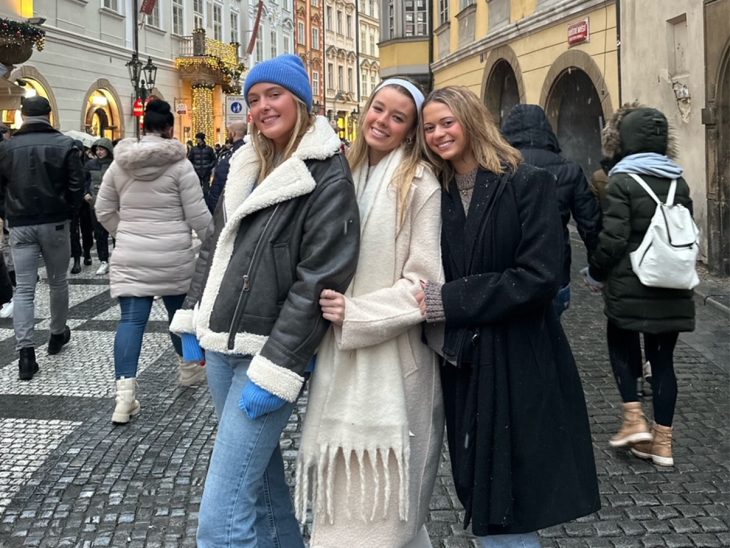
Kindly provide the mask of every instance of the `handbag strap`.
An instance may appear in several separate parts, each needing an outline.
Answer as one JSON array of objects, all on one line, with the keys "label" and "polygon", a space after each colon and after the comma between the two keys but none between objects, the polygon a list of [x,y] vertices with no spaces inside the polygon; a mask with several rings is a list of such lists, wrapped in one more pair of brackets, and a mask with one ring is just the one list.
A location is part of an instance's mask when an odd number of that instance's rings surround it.
[{"label": "handbag strap", "polygon": [[[643,189],[647,192],[658,205],[662,205],[662,203],[646,182],[638,175],[633,173],[628,173],[635,181],[641,185]],[[673,205],[675,196],[677,183],[676,179],[672,179],[666,202],[666,206],[670,207]]]}]

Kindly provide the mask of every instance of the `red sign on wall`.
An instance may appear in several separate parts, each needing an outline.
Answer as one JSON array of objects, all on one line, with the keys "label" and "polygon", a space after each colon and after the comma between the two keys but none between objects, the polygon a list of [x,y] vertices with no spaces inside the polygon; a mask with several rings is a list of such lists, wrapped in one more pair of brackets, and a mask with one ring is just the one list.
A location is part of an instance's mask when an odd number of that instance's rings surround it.
[{"label": "red sign on wall", "polygon": [[144,105],[143,101],[139,98],[137,98],[134,103],[133,108],[133,115],[136,117],[142,117],[144,114]]},{"label": "red sign on wall", "polygon": [[589,18],[586,18],[577,22],[573,23],[568,26],[568,40],[569,46],[577,45],[578,44],[589,41],[590,35],[590,27]]},{"label": "red sign on wall", "polygon": [[147,15],[151,15],[152,12],[157,2],[157,0],[143,0],[140,10],[140,12]]}]

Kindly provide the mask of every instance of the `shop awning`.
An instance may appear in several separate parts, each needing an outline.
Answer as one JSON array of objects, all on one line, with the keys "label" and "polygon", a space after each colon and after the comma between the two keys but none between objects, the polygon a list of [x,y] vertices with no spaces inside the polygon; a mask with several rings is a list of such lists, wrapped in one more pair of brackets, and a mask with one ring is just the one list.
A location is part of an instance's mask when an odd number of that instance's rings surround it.
[{"label": "shop awning", "polygon": [[21,101],[25,94],[25,89],[4,78],[0,78],[0,110],[19,110]]}]

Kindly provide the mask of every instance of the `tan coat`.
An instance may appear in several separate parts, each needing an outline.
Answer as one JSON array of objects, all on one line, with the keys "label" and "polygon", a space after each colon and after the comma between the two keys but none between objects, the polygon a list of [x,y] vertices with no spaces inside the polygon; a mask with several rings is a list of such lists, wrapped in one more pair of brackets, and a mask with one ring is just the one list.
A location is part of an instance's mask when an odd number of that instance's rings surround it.
[{"label": "tan coat", "polygon": [[105,173],[95,205],[97,219],[117,241],[110,262],[110,285],[112,297],[125,296],[162,296],[184,294],[188,291],[194,270],[195,260],[191,228],[203,241],[212,227],[211,216],[205,204],[198,177],[186,156],[186,147],[178,141],[148,134],[138,142],[134,139],[124,139],[115,148],[115,160]]},{"label": "tan coat", "polygon": [[[383,505],[372,522],[362,520],[359,516],[373,507],[374,494],[371,487],[364,500],[360,498],[360,469],[355,461],[349,474],[353,482],[349,498],[346,489],[345,463],[341,452],[336,459],[334,524],[330,524],[318,513],[311,541],[312,548],[340,548],[348,546],[362,548],[398,548],[406,546],[431,546],[424,528],[439,463],[444,425],[442,399],[437,355],[421,341],[423,325],[415,296],[420,289],[420,280],[443,280],[440,252],[440,207],[441,193],[437,180],[424,169],[414,181],[406,217],[396,239],[396,270],[401,276],[392,286],[360,297],[347,297],[344,326],[334,330],[339,350],[348,355],[368,353],[370,347],[395,338],[402,368],[410,442],[409,475],[410,479],[408,491],[409,509],[407,521],[400,521],[398,514],[398,467],[391,455],[389,466],[393,479],[387,520],[382,518]],[[356,277],[368,276],[368,269],[377,269],[379,265],[359,263]],[[374,223],[368,223],[363,230],[363,238],[370,231],[378,231]],[[365,466],[366,484],[372,487],[371,468]],[[384,488],[381,478],[380,499]],[[371,384],[378,387],[376,378]]]}]

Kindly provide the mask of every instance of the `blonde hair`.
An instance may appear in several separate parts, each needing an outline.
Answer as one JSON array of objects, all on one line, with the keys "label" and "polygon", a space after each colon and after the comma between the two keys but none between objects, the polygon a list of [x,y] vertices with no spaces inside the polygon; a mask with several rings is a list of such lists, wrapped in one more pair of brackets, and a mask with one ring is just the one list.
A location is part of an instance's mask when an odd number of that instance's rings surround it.
[{"label": "blonde hair", "polygon": [[414,107],[415,119],[410,131],[414,134],[399,145],[403,152],[403,161],[397,169],[390,183],[396,188],[398,196],[398,208],[400,212],[400,223],[404,221],[408,197],[413,180],[420,166],[424,164],[422,134],[417,129],[420,115],[415,101],[409,91],[403,86],[396,84],[386,84],[378,88],[376,93],[372,94],[363,108],[363,114],[359,120],[357,137],[347,153],[347,158],[351,168],[354,171],[369,160],[369,146],[363,136],[366,114],[377,96],[383,89],[390,88],[395,89],[410,99]]},{"label": "blonde hair", "polygon": [[[462,127],[467,146],[480,167],[497,174],[502,174],[508,169],[515,171],[522,161],[522,154],[505,140],[487,108],[471,90],[462,86],[449,86],[432,91],[425,99],[423,108],[433,102],[442,103],[449,108]],[[425,145],[424,148],[425,156],[434,167],[437,177],[441,180],[443,187],[447,188],[455,173],[450,163],[442,159]],[[419,134],[425,135],[422,116],[419,123]]]},{"label": "blonde hair", "polygon": [[[253,122],[250,131],[252,141],[261,167],[258,178],[259,182],[268,176],[275,169],[276,151],[273,141],[263,135]],[[283,152],[281,159],[283,161],[289,158],[297,148],[303,136],[312,126],[314,122],[314,116],[308,112],[307,106],[297,97],[293,94],[291,94],[297,105],[297,118],[290,139]]]}]

